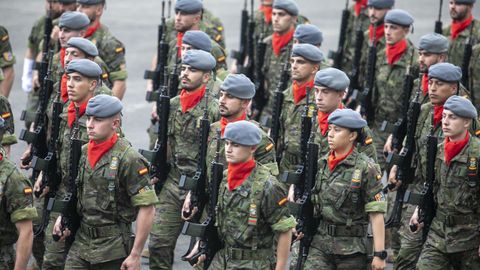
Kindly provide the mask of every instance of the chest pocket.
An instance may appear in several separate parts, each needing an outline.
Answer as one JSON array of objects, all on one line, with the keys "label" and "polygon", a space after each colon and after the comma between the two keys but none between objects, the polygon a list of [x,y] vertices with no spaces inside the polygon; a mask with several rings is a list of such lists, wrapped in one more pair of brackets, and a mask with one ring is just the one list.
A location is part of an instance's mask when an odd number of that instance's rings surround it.
[{"label": "chest pocket", "polygon": [[[99,189],[101,193],[97,195],[97,203],[103,210],[107,210],[110,206],[114,207],[115,212],[117,212],[116,205],[116,191],[119,187],[117,174],[118,174],[119,157],[113,155],[111,160],[110,165],[103,170],[102,177],[99,185],[103,185]],[[100,196],[106,193],[107,197]]]}]

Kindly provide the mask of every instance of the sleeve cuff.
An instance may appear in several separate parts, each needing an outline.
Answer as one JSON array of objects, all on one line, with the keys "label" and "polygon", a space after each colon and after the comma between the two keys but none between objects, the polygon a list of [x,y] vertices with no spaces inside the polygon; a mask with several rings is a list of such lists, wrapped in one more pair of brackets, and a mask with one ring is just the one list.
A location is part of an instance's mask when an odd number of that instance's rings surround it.
[{"label": "sleeve cuff", "polygon": [[16,136],[12,134],[5,134],[3,139],[2,141],[2,145],[6,146],[16,144],[18,142]]},{"label": "sleeve cuff", "polygon": [[113,82],[113,81],[122,80],[126,80],[128,76],[127,77],[127,72],[126,70],[122,70],[120,71],[110,72],[109,75],[110,80]]},{"label": "sleeve cuff", "polygon": [[139,193],[131,197],[131,199],[133,206],[137,207],[140,206],[144,206],[153,205],[158,203],[158,199],[156,195],[154,190],[149,190],[142,193]]},{"label": "sleeve cuff", "polygon": [[370,202],[365,205],[365,212],[369,213],[372,212],[386,213],[387,211],[387,202],[385,201],[381,202],[373,201],[374,202]]},{"label": "sleeve cuff", "polygon": [[276,223],[271,226],[273,231],[275,232],[279,232],[280,233],[285,232],[293,228],[295,228],[296,224],[297,224],[294,217],[292,216],[287,217],[289,218],[285,218]]},{"label": "sleeve cuff", "polygon": [[15,223],[22,220],[32,220],[38,217],[36,209],[34,207],[30,207],[28,208],[20,209],[13,212],[10,219],[12,223]]}]

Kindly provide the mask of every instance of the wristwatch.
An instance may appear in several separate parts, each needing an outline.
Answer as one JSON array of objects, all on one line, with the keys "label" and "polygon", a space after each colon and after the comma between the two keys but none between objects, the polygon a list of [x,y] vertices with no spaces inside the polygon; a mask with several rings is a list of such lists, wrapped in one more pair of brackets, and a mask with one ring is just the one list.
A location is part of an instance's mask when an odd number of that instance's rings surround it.
[{"label": "wristwatch", "polygon": [[386,250],[382,250],[384,251],[374,252],[373,256],[375,257],[379,257],[380,259],[385,260],[387,258],[388,254]]}]

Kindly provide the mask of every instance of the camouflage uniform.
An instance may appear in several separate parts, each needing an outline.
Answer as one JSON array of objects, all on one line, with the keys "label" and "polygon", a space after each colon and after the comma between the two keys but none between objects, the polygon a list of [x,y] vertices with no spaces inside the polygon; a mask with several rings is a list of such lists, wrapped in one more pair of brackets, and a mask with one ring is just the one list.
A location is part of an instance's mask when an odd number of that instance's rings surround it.
[{"label": "camouflage uniform", "polygon": [[275,257],[274,239],[276,234],[285,232],[295,227],[296,223],[294,219],[290,214],[287,207],[278,205],[278,201],[283,200],[284,194],[277,181],[270,173],[268,168],[257,164],[246,180],[237,188],[230,192],[227,186],[226,170],[224,174],[224,178],[220,186],[216,214],[216,221],[219,235],[225,246],[215,254],[209,269],[274,269]]},{"label": "camouflage uniform", "polygon": [[[367,31],[369,24],[369,19],[367,9],[366,7],[361,10],[359,16],[355,16],[355,12],[352,6],[349,11],[350,11],[350,15],[348,19],[348,24],[346,30],[346,36],[344,48],[343,47],[344,53],[344,60],[342,64],[342,70],[348,74],[351,72],[354,55],[356,39],[356,31],[360,28],[363,32]],[[367,43],[362,43],[362,47],[369,42],[367,37]],[[363,53],[366,53],[368,51],[362,50]]]},{"label": "camouflage uniform", "polygon": [[477,44],[473,49],[472,57],[471,59],[469,71],[469,85],[466,87],[470,90],[472,98],[472,102],[475,106],[477,108],[477,112],[480,108],[480,44]]},{"label": "camouflage uniform", "polygon": [[4,79],[4,78],[2,70],[4,68],[9,67],[14,65],[16,61],[9,40],[9,36],[8,32],[4,27],[0,25],[0,84]]},{"label": "camouflage uniform", "polygon": [[77,178],[78,194],[77,212],[81,217],[81,224],[76,234],[75,239],[68,254],[65,269],[119,269],[122,262],[129,254],[133,243],[131,225],[135,221],[138,207],[153,205],[158,202],[153,189],[149,184],[150,180],[147,173],[145,173],[148,163],[130,144],[126,139],[119,138],[113,147],[99,159],[95,167],[91,168],[87,158],[87,145],[82,146],[82,155],[79,166],[79,174]]},{"label": "camouflage uniform", "polygon": [[[344,160],[339,163],[332,173],[328,167],[328,154],[319,159],[319,166],[315,186],[312,191],[312,201],[314,205],[315,216],[321,220],[316,234],[313,240],[309,255],[305,264],[305,269],[365,269],[367,265],[367,228],[369,220],[368,213],[385,213],[387,206],[382,192],[381,173],[377,164],[370,158],[354,149],[352,153]],[[335,231],[326,230],[328,228],[334,226]],[[349,222],[352,226],[347,229]]]},{"label": "camouflage uniform", "polygon": [[472,136],[467,144],[458,155],[453,158],[450,165],[445,165],[444,154],[444,144],[439,144],[436,160],[436,180],[434,184],[434,197],[437,207],[428,235],[417,266],[418,270],[431,269],[480,269],[480,258],[477,253],[480,245],[479,222],[480,218],[479,214],[480,188],[478,181],[478,172],[469,177],[469,168],[472,158],[476,169],[480,153],[480,142],[478,138]]},{"label": "camouflage uniform", "polygon": [[[149,263],[151,269],[171,269],[174,257],[173,253],[178,236],[181,230],[182,220],[180,215],[186,192],[179,189],[179,179],[182,174],[192,177],[197,168],[198,156],[198,140],[199,120],[203,117],[205,105],[205,97],[196,106],[186,113],[182,112],[179,96],[170,99],[170,111],[168,127],[168,141],[170,152],[170,161],[171,167],[166,181],[158,197],[159,201],[152,230],[150,234],[149,249],[150,252]],[[210,97],[208,99],[208,117],[211,122],[215,122],[219,119],[218,106],[218,101]]]},{"label": "camouflage uniform", "polygon": [[2,141],[2,145],[5,146],[12,145],[17,143],[17,139],[14,133],[14,119],[10,104],[7,98],[2,95],[0,95],[0,117],[2,117],[5,121],[5,133]]},{"label": "camouflage uniform", "polygon": [[15,257],[14,245],[18,238],[17,230],[15,226],[16,222],[35,219],[37,215],[36,209],[33,207],[32,188],[30,183],[22,173],[18,170],[13,162],[5,158],[5,154],[2,149],[0,154],[2,158],[0,160],[0,236],[0,269],[14,269]]},{"label": "camouflage uniform", "polygon": [[[370,41],[369,30],[367,29],[364,34],[364,41],[362,47],[362,53],[359,66],[359,82],[365,82],[367,74],[366,73],[368,61],[368,55],[371,39]],[[377,41],[375,45],[376,45],[377,57],[376,56],[377,62],[376,61],[377,67],[379,63],[379,59],[384,58],[385,56],[384,50],[386,46],[386,42],[384,36]]]},{"label": "camouflage uniform", "polygon": [[[449,41],[448,60],[451,63],[460,67],[462,66],[465,44],[469,40],[470,34],[472,28],[472,24],[468,27],[457,36],[455,40],[451,40],[451,24],[449,26],[443,29],[443,35],[448,37]],[[472,41],[471,41],[473,45],[480,43],[480,21],[475,19],[471,21],[473,25],[472,37]]]}]

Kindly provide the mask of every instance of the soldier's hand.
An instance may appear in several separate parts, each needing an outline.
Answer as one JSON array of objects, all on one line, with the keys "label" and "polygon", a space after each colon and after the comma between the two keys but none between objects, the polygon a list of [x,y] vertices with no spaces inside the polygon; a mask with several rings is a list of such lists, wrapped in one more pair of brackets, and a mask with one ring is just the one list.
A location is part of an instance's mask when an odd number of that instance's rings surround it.
[{"label": "soldier's hand", "polygon": [[71,234],[70,230],[66,228],[62,231],[61,220],[62,217],[60,215],[55,222],[53,229],[52,234],[60,236],[60,240],[58,240],[64,242],[66,238]]},{"label": "soldier's hand", "polygon": [[159,182],[159,179],[156,177],[152,177],[150,180],[150,184],[153,185],[154,185]]},{"label": "soldier's hand", "polygon": [[182,211],[181,215],[183,220],[189,220],[198,212],[198,208],[197,207],[191,208],[191,192],[188,192],[184,201],[184,203],[182,207]]},{"label": "soldier's hand", "polygon": [[293,183],[292,185],[290,185],[288,193],[288,198],[287,196],[288,201],[293,202],[295,202],[294,194],[295,186]]},{"label": "soldier's hand", "polygon": [[294,237],[294,242],[299,241],[304,237],[304,233],[300,232],[299,232],[294,228],[293,230],[292,228],[292,233]]},{"label": "soldier's hand", "polygon": [[384,146],[384,152],[391,153],[389,152],[393,152],[393,148],[392,145],[393,137],[391,133],[388,137]]},{"label": "soldier's hand", "polygon": [[155,103],[152,108],[151,117],[152,120],[154,120],[158,121],[159,118],[157,112],[157,107]]},{"label": "soldier's hand", "polygon": [[21,162],[20,163],[20,168],[26,170],[30,168],[31,156],[31,146],[28,146],[27,148],[20,158]]},{"label": "soldier's hand", "polygon": [[419,217],[418,214],[418,208],[416,208],[411,218],[409,223],[410,227],[410,229],[413,233],[417,233],[423,228],[424,224],[423,222],[421,223],[418,222]]},{"label": "soldier's hand", "polygon": [[385,260],[383,260],[378,257],[374,257],[372,262],[371,265],[372,270],[381,270],[385,269],[386,265],[386,264]]},{"label": "soldier's hand", "polygon": [[389,191],[396,191],[401,185],[401,181],[397,180],[396,178],[396,174],[398,169],[397,165],[393,165],[391,169],[388,180],[389,184],[388,187]]},{"label": "soldier's hand", "polygon": [[33,70],[32,78],[33,86],[34,91],[37,91],[40,87],[39,74],[38,70]]},{"label": "soldier's hand", "polygon": [[131,253],[123,262],[120,269],[123,270],[140,270],[141,263],[141,259],[139,255],[133,254]]},{"label": "soldier's hand", "polygon": [[[36,181],[35,182],[33,189],[34,193],[36,192],[40,192],[42,187],[43,179],[43,172],[40,172],[40,173]],[[45,186],[39,198],[43,198],[49,191],[49,187],[47,186]]]}]

